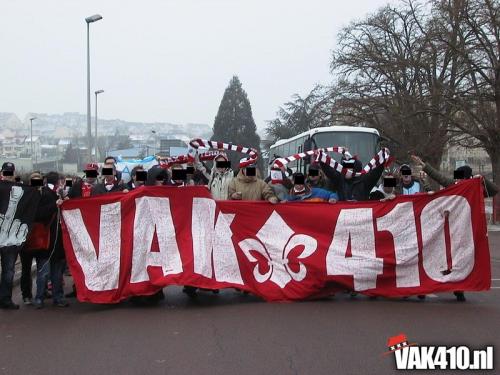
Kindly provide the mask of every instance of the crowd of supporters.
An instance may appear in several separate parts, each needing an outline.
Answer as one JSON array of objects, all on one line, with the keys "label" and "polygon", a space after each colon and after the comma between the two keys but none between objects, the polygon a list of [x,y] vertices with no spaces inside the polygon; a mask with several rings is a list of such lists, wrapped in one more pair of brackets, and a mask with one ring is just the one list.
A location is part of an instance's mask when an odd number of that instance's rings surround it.
[{"label": "crowd of supporters", "polygon": [[[281,167],[276,178],[262,178],[256,164],[248,164],[248,159],[242,159],[236,175],[226,153],[221,151],[215,158],[210,169],[196,157],[193,164],[175,165],[169,168],[158,165],[147,170],[139,165],[132,169],[129,181],[125,183],[116,167],[116,159],[107,157],[100,166],[96,163],[87,163],[81,176],[71,176],[50,172],[43,175],[35,171],[29,175],[19,176],[13,163],[7,162],[2,165],[0,180],[8,183],[29,185],[38,190],[40,200],[35,214],[33,228],[39,223],[49,229],[49,241],[42,246],[32,235],[20,251],[0,246],[1,265],[0,308],[19,309],[12,299],[13,280],[16,261],[20,258],[22,274],[20,283],[23,303],[41,309],[50,297],[54,306],[66,308],[69,304],[66,298],[75,297],[76,290],[65,296],[63,290],[63,275],[68,272],[65,261],[60,222],[59,206],[67,199],[91,197],[116,192],[126,193],[144,186],[159,186],[164,185],[180,187],[200,185],[207,186],[215,200],[234,200],[267,201],[273,204],[291,202],[327,202],[333,204],[339,201],[390,200],[399,195],[424,194],[434,194],[432,186],[448,186],[474,176],[470,167],[462,166],[455,171],[453,178],[446,176],[416,156],[411,156],[413,167],[405,163],[391,170],[382,164],[363,174],[341,173],[327,164],[316,162],[309,164],[306,174],[294,173],[285,167]],[[357,159],[341,159],[342,168],[361,173],[362,165]],[[132,298],[133,303],[152,303],[164,298],[162,291],[153,296]],[[500,189],[483,177],[485,196],[494,196]],[[32,272],[33,260],[36,264],[36,292],[33,299]],[[197,288],[186,286],[183,291],[192,297],[196,296]],[[463,292],[457,291],[455,295],[459,301],[466,301]]]}]

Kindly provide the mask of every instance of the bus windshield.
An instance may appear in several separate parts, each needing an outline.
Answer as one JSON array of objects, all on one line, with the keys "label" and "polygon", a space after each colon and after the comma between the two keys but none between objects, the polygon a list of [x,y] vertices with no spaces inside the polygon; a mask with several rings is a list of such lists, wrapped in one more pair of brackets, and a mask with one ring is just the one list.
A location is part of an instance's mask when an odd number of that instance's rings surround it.
[{"label": "bus windshield", "polygon": [[[371,160],[378,150],[377,151],[378,135],[364,132],[340,132],[327,132],[317,133],[312,136],[318,148],[337,146],[342,146],[347,147],[351,155],[357,155],[358,159],[365,165]],[[340,154],[334,154],[332,155],[335,159],[340,160]]]}]

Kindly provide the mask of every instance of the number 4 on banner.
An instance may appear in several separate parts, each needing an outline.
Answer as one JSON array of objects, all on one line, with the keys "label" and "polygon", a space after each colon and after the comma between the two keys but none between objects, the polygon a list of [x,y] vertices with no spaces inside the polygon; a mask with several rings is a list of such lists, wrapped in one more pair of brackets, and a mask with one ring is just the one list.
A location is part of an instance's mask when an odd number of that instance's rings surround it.
[{"label": "number 4 on banner", "polygon": [[[373,221],[371,208],[358,208],[354,209],[342,210],[339,215],[335,229],[334,235],[326,257],[326,266],[328,275],[352,275],[354,280],[354,290],[361,291],[376,288],[377,275],[381,274],[383,270],[383,258],[376,258],[375,245],[375,241]],[[351,245],[351,257],[346,257],[349,241]]]}]

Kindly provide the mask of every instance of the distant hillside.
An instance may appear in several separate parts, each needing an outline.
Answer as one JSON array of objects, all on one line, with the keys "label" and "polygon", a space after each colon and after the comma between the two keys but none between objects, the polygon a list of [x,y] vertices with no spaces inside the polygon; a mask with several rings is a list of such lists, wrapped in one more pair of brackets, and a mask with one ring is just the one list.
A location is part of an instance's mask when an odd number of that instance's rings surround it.
[{"label": "distant hillside", "polygon": [[[210,137],[212,130],[210,126],[206,124],[176,124],[164,122],[147,123],[143,122],[134,122],[117,119],[104,119],[98,118],[98,128],[99,134],[103,136],[107,135],[142,134],[148,134],[154,131],[161,136],[166,136],[174,134],[184,135],[188,137]],[[24,129],[28,127],[30,117],[36,117],[36,131],[53,132],[64,127],[76,135],[82,136],[86,134],[86,130],[87,122],[86,115],[73,112],[60,114],[31,113],[22,121],[13,113],[0,113],[0,129],[11,129],[15,130]],[[94,118],[92,118],[92,131],[94,128]]]}]

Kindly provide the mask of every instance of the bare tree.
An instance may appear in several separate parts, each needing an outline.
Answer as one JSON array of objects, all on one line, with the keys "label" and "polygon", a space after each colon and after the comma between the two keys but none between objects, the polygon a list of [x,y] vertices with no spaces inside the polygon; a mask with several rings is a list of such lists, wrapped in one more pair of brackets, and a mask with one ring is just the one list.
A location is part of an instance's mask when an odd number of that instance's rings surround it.
[{"label": "bare tree", "polygon": [[292,96],[293,100],[286,103],[279,109],[277,118],[268,122],[266,133],[274,138],[274,140],[289,138],[313,128],[331,125],[331,117],[332,119],[331,106],[332,96],[329,89],[322,86],[317,85],[313,89],[307,96],[303,98],[297,94]]},{"label": "bare tree", "polygon": [[406,159],[408,151],[415,151],[426,157],[428,161],[435,165],[439,165],[446,144],[452,135],[448,132],[455,107],[449,105],[445,98],[453,95],[458,83],[456,73],[458,63],[450,46],[435,37],[439,30],[434,19],[429,13],[428,8],[419,3],[408,1],[399,6],[387,6],[363,20],[354,22],[342,30],[339,36],[339,48],[334,52],[331,66],[333,74],[338,76],[336,91],[338,98],[332,110],[336,119],[350,122],[375,126],[387,137],[394,141],[394,151],[399,158]]},{"label": "bare tree", "polygon": [[[471,136],[476,140],[475,146],[483,147],[490,157],[493,169],[493,178],[496,183],[500,182],[500,5],[499,1],[481,0],[448,0],[434,3],[435,13],[440,15],[440,24],[455,35],[457,39],[443,38],[443,42],[448,44],[460,62],[461,67],[458,74],[463,77],[455,94],[447,97],[449,104],[455,108],[456,114],[452,119],[453,131]],[[449,20],[456,20],[451,25]]]}]

